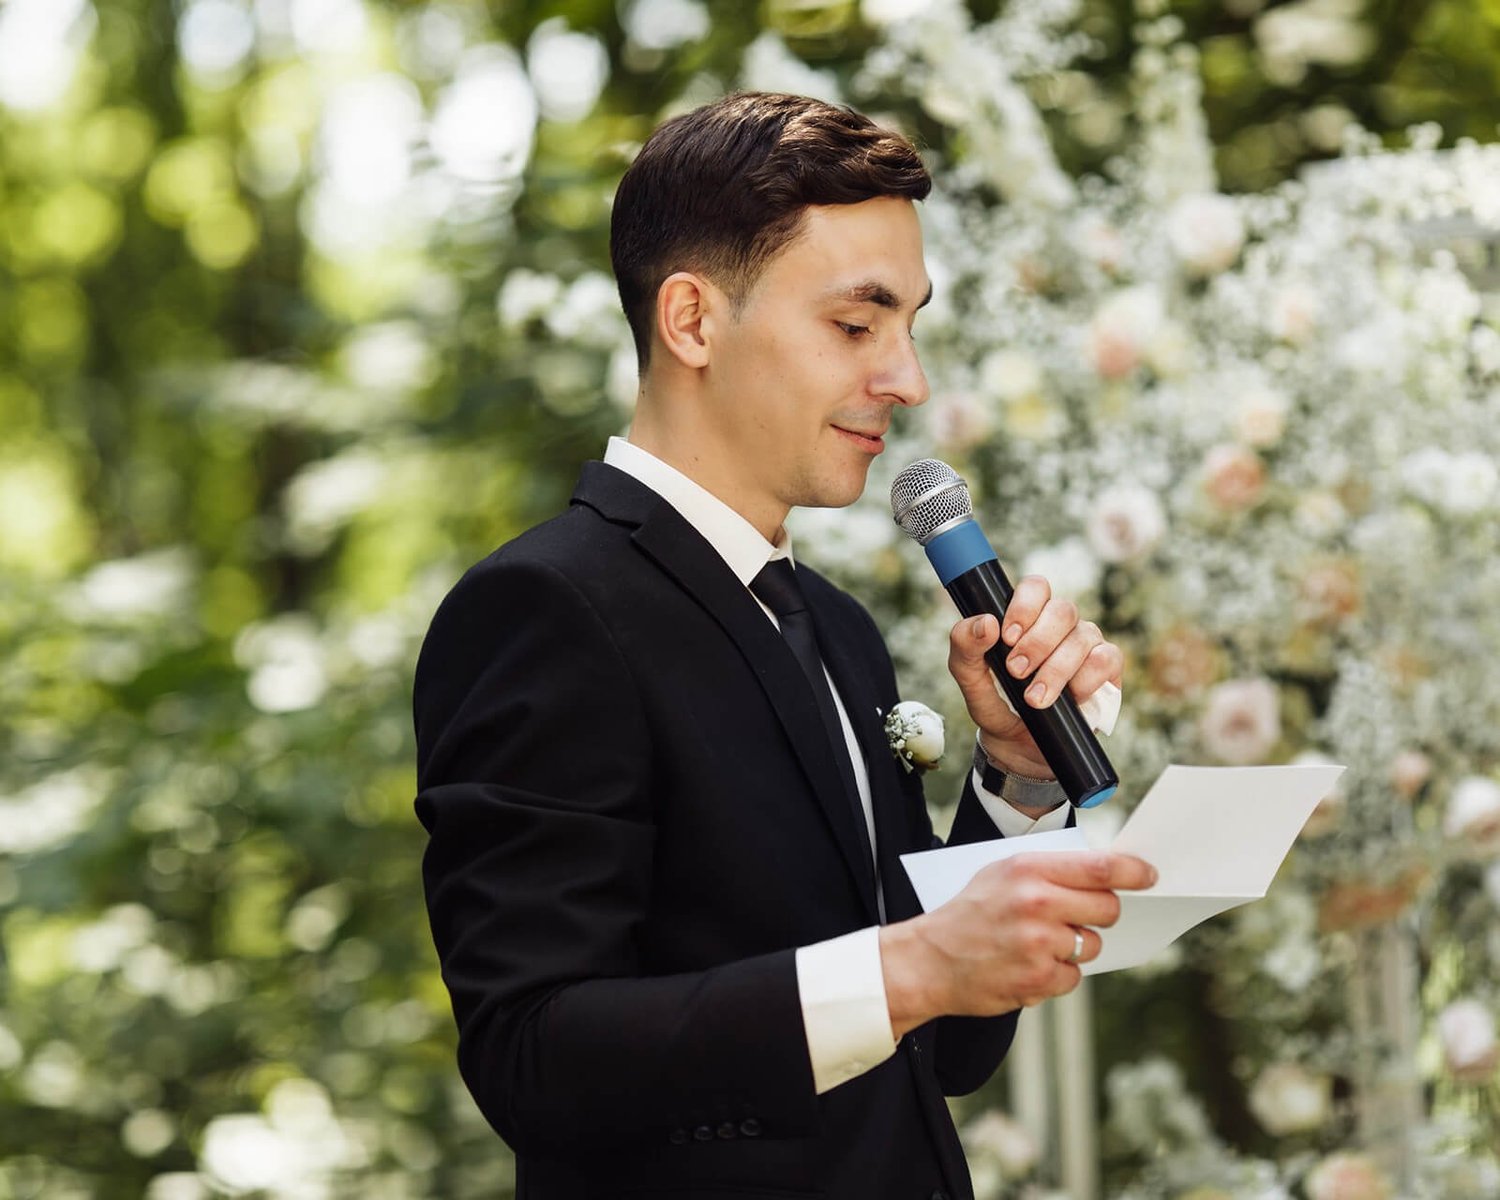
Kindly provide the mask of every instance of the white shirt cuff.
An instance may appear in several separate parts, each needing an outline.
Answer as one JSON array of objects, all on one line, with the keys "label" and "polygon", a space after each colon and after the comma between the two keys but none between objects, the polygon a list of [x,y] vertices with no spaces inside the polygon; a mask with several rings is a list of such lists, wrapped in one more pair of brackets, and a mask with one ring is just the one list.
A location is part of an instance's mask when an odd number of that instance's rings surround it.
[{"label": "white shirt cuff", "polygon": [[819,1095],[873,1068],[895,1052],[879,948],[879,926],[870,927],[796,950],[795,958],[800,1000],[816,1091]]},{"label": "white shirt cuff", "polygon": [[999,796],[986,790],[981,784],[981,772],[976,769],[971,772],[973,789],[985,811],[1002,835],[1008,837],[1059,830],[1065,827],[1070,806],[1065,800],[1053,809],[1034,819],[1028,817]]}]

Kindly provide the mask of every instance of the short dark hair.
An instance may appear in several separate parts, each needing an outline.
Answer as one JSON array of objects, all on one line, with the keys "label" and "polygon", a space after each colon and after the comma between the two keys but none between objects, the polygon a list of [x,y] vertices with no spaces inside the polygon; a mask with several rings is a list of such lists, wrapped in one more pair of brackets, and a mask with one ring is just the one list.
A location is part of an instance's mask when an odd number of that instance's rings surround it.
[{"label": "short dark hair", "polygon": [[798,234],[806,206],[857,203],[886,195],[921,201],[931,190],[931,178],[912,143],[854,110],[802,96],[750,92],[734,94],[668,120],[655,130],[621,180],[613,205],[610,247],[615,275],[642,369],[648,361],[657,291],[668,276],[679,270],[696,271],[713,280],[737,305],[746,297],[768,262]]}]

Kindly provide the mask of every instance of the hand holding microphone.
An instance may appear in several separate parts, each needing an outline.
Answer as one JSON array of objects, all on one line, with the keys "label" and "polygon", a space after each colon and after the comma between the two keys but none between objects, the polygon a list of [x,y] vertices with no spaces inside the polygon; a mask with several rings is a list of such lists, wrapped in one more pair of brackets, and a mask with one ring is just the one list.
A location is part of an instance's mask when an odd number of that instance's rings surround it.
[{"label": "hand holding microphone", "polygon": [[[966,618],[989,614],[1008,637],[992,639],[983,656],[1039,753],[1073,804],[1088,808],[1107,800],[1119,784],[1117,776],[1065,684],[1098,673],[1104,661],[1117,673],[1119,651],[1101,640],[1094,627],[1078,622],[1076,611],[1065,601],[1053,600],[1041,579],[1026,579],[1014,590],[974,517],[966,484],[948,465],[929,458],[910,465],[896,477],[891,494],[893,515],[903,530],[923,545],[940,579]],[[1011,736],[1011,731],[996,728],[1016,721],[1000,711],[999,696],[976,693],[972,685],[965,689],[972,716],[990,736]],[[964,685],[962,634],[955,632],[954,676]],[[1019,638],[1004,624],[1021,625]],[[1041,696],[1032,689],[1052,681]]]}]

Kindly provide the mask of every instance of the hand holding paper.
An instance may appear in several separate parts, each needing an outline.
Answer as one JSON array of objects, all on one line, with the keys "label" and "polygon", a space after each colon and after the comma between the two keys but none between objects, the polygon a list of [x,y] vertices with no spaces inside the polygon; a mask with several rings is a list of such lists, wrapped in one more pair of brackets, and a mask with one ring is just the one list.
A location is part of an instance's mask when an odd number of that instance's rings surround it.
[{"label": "hand holding paper", "polygon": [[[1103,931],[1100,956],[1081,965],[1085,975],[1142,964],[1206,918],[1262,896],[1318,801],[1330,791],[1345,768],[1332,764],[1241,768],[1169,766],[1114,839],[1111,851],[1137,856],[1156,867],[1159,881],[1147,890],[1121,893],[1118,922]],[[1024,852],[1085,849],[1082,831],[1072,830],[991,841],[901,856],[924,909],[929,913],[955,897],[984,865]]]}]

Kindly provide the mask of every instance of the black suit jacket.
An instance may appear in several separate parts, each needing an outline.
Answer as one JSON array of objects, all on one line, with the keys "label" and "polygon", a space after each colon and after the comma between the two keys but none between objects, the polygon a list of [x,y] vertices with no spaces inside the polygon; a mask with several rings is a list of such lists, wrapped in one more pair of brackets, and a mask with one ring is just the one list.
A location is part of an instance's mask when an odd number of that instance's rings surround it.
[{"label": "black suit jacket", "polygon": [[[944,1018],[903,1037],[893,1058],[821,1096],[815,1095],[798,994],[794,949],[876,923],[875,878],[857,840],[856,819],[806,679],[780,635],[718,554],[669,504],[627,474],[596,462],[586,465],[570,510],[504,546],[466,574],[437,611],[417,665],[418,814],[430,835],[423,872],[432,929],[459,1027],[459,1067],[482,1112],[516,1153],[521,1200],[599,1200],[606,1197],[969,1197],[972,1187],[942,1094],[972,1091],[991,1075],[1013,1036],[1014,1018]],[[868,764],[888,920],[920,911],[897,854],[936,845],[917,776],[904,774],[887,747],[880,714],[898,701],[893,669],[874,622],[856,602],[805,567],[798,568],[824,654]],[[998,833],[967,788],[954,833],[965,840]]]}]

